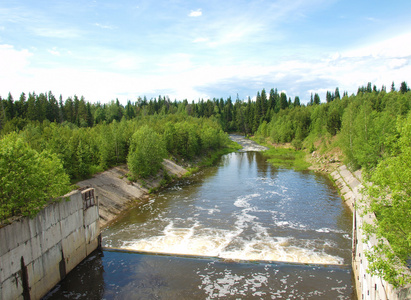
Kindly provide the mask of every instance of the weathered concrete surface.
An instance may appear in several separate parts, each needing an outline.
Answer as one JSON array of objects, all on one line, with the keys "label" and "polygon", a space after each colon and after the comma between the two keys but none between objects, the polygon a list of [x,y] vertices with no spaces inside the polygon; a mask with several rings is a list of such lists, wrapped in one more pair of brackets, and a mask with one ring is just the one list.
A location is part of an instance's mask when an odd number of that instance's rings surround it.
[{"label": "weathered concrete surface", "polygon": [[[140,184],[128,180],[127,178],[129,171],[126,165],[122,165],[96,175],[93,178],[76,183],[81,188],[91,187],[95,189],[99,197],[99,203],[100,225],[102,227],[106,226],[108,223],[114,220],[124,211],[133,206],[143,202],[147,199],[149,188],[154,188],[159,186],[161,177],[156,177],[146,180],[146,183],[144,187]],[[170,160],[163,160],[163,165],[166,171],[172,176],[182,177],[187,171]]]},{"label": "weathered concrete surface", "polygon": [[89,207],[85,207],[81,191],[74,191],[66,196],[71,200],[52,204],[46,207],[33,218],[22,218],[0,229],[0,299],[8,300],[21,299],[40,299],[70,271],[89,254],[98,247],[100,231],[97,203]]},{"label": "weathered concrete surface", "polygon": [[375,237],[371,237],[369,241],[365,243],[362,227],[365,222],[371,224],[375,221],[375,214],[369,214],[362,216],[361,211],[356,207],[356,203],[364,199],[360,189],[363,189],[361,171],[352,173],[344,166],[339,166],[331,175],[335,181],[339,189],[343,199],[353,212],[353,246],[352,267],[354,272],[357,295],[358,299],[382,300],[389,299],[394,300],[407,299],[411,299],[411,285],[396,289],[380,277],[371,275],[367,273],[367,268],[369,263],[364,253],[372,248],[377,242]]},{"label": "weathered concrete surface", "polygon": [[342,198],[345,202],[352,212],[354,212],[354,208],[356,196],[359,192],[358,188],[361,188],[361,173],[359,172],[354,173],[354,174],[349,171],[345,165],[338,167],[333,173],[332,171],[331,176],[334,180],[340,192]]}]

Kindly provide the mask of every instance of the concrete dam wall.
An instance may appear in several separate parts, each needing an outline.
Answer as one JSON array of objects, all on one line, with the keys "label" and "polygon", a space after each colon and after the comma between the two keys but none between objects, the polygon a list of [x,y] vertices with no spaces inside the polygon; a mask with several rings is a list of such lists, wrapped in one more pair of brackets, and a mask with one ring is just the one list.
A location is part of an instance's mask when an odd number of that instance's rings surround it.
[{"label": "concrete dam wall", "polygon": [[97,198],[94,194],[94,189],[88,189],[83,191],[74,191],[67,195],[68,201],[63,200],[46,207],[33,218],[22,218],[0,229],[0,300],[29,299],[40,299],[73,269],[79,263],[100,245],[99,215]]},{"label": "concrete dam wall", "polygon": [[362,228],[364,223],[372,223],[375,218],[374,214],[363,215],[358,207],[356,207],[356,203],[365,197],[361,194],[362,184],[361,171],[358,171],[353,174],[345,166],[341,166],[331,174],[341,192],[341,195],[353,212],[353,239],[352,268],[354,273],[357,295],[358,299],[377,300],[392,300],[411,299],[411,287],[409,284],[403,287],[395,288],[389,283],[379,276],[368,274],[367,269],[369,264],[365,252],[371,250],[373,246],[377,243],[375,237],[371,237],[369,241],[365,242]]}]

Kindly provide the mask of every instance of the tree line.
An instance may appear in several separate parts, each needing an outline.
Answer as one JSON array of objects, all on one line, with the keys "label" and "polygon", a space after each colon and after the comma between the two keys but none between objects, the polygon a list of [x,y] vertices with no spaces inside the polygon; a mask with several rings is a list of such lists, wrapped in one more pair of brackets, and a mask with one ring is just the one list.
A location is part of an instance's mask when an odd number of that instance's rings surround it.
[{"label": "tree line", "polygon": [[[304,106],[313,106],[321,104],[320,96],[316,93],[311,95],[310,101],[306,105],[302,105],[299,97],[295,96],[293,100],[283,92],[278,92],[277,88],[273,88],[267,93],[265,89],[258,91],[253,101],[250,97],[241,101],[238,97],[234,100],[230,97],[226,99],[218,98],[190,102],[186,100],[180,101],[172,101],[166,96],[160,96],[150,99],[138,97],[134,103],[130,99],[126,105],[122,105],[117,98],[108,103],[89,103],[83,96],[79,97],[75,95],[64,100],[61,94],[58,98],[51,92],[37,94],[33,92],[27,95],[23,92],[17,100],[9,93],[7,98],[0,98],[0,131],[5,133],[23,129],[30,122],[37,121],[41,123],[46,120],[59,123],[71,123],[79,127],[92,127],[103,122],[110,123],[115,120],[119,122],[123,118],[129,120],[139,116],[156,115],[163,115],[181,113],[194,117],[216,118],[225,132],[241,132],[246,135],[255,133],[263,122],[270,122],[273,116],[283,110]],[[369,82],[367,86],[359,87],[357,93],[387,93],[385,85],[379,90]],[[337,99],[341,99],[349,95],[344,91],[341,98],[338,86],[334,92],[326,91],[326,103],[330,103]],[[402,81],[399,92],[406,93],[409,89],[406,83]],[[395,91],[394,83],[392,83],[391,92]]]}]

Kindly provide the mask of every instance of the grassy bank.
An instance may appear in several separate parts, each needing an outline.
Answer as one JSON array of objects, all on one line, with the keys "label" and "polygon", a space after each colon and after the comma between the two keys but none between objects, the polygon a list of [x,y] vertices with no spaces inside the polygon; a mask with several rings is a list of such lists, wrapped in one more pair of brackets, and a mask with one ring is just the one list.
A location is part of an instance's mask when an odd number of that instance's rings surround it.
[{"label": "grassy bank", "polygon": [[306,154],[304,151],[287,148],[282,148],[270,147],[270,149],[264,152],[263,151],[264,156],[269,157],[267,161],[276,167],[280,167],[291,168],[297,170],[306,170],[312,165],[306,161]]},{"label": "grassy bank", "polygon": [[222,155],[228,154],[237,151],[242,148],[238,143],[231,141],[230,141],[226,147],[218,150],[212,151],[210,151],[204,156],[199,157],[198,161],[194,162],[195,166],[193,167],[188,167],[186,168],[188,172],[184,175],[184,177],[188,177],[197,172],[203,167],[209,167],[214,165]]},{"label": "grassy bank", "polygon": [[270,149],[263,152],[263,155],[267,157],[267,161],[275,167],[280,168],[291,168],[297,170],[307,170],[311,165],[306,159],[307,154],[302,150],[296,150],[291,148],[283,147],[276,147],[271,144],[267,143],[265,140],[260,137],[252,137],[251,139],[257,143],[264,146],[268,147]]}]

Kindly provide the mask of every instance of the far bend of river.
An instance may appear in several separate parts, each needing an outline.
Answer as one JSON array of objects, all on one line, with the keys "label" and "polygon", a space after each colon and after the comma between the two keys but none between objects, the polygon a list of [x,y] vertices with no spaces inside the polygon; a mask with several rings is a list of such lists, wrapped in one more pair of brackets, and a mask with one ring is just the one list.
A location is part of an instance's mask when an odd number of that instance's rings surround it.
[{"label": "far bend of river", "polygon": [[351,262],[351,214],[327,178],[313,173],[271,167],[260,152],[238,152],[223,156],[217,166],[208,168],[189,179],[179,182],[156,195],[152,195],[147,203],[130,211],[103,233],[103,246],[133,250],[129,252],[107,251],[97,252],[73,271],[46,299],[68,298],[87,299],[142,299],[355,299],[352,283]]}]

